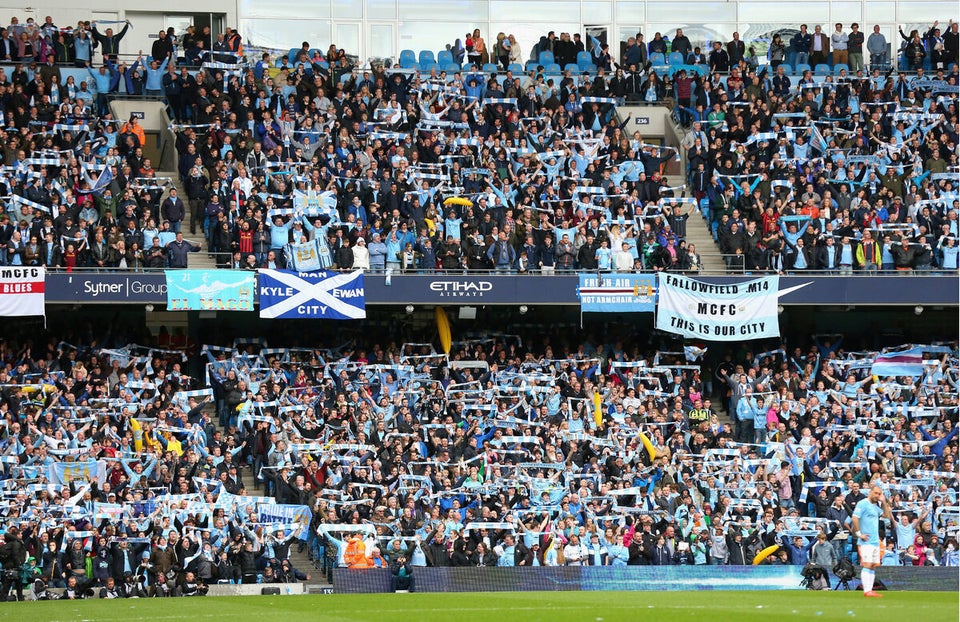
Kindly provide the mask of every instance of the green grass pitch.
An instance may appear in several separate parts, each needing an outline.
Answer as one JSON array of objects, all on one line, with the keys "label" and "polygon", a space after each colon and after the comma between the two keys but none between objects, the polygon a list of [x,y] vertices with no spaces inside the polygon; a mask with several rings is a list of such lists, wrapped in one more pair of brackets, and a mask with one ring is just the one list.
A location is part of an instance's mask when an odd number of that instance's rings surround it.
[{"label": "green grass pitch", "polygon": [[934,622],[958,620],[958,594],[946,592],[886,592],[884,598],[866,599],[861,592],[761,591],[752,592],[721,591],[715,592],[521,592],[437,594],[399,594],[219,597],[164,599],[106,600],[6,603],[0,605],[1,618],[18,622],[88,621],[93,622],[136,622],[142,620],[197,621],[220,619],[292,622],[296,620],[329,621],[410,622],[424,620],[509,622],[513,620],[555,622],[606,622],[648,620],[675,622],[679,620],[798,622],[824,622],[828,620],[858,620],[862,622]]}]

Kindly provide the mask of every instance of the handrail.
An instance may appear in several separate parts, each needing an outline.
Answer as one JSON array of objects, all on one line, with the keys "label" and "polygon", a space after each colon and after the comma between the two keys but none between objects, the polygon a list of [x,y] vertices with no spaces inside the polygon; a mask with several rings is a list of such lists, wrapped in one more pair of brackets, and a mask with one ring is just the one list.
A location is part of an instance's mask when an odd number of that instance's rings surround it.
[{"label": "handrail", "polygon": [[[631,274],[656,274],[652,271],[618,271],[574,270],[564,271],[558,270],[552,273],[542,273],[538,271],[532,271],[525,273],[499,271],[491,269],[474,270],[470,269],[461,269],[447,270],[443,269],[425,270],[418,270],[405,271],[396,270],[391,272],[391,278],[401,278],[405,276],[443,275],[472,276],[502,276],[507,277],[542,278],[568,277],[582,274],[597,275],[608,277]],[[69,269],[54,267],[45,268],[48,273],[89,273],[116,274],[149,273],[161,274],[167,270],[177,270],[185,268],[140,268],[136,269],[112,267],[92,267],[86,266]],[[869,273],[854,271],[852,275],[840,275],[838,271],[804,270],[788,270],[783,274],[839,278],[869,278],[873,276],[900,274],[895,270],[882,270]],[[770,270],[746,270],[740,271],[702,269],[698,271],[686,270],[668,270],[669,273],[703,276],[760,276],[776,274]],[[957,270],[949,270],[933,267],[929,270],[914,270],[909,273],[912,277],[939,277],[957,274]],[[365,274],[376,275],[385,275],[387,270],[365,270]],[[212,270],[224,270],[227,268],[208,268]]]}]

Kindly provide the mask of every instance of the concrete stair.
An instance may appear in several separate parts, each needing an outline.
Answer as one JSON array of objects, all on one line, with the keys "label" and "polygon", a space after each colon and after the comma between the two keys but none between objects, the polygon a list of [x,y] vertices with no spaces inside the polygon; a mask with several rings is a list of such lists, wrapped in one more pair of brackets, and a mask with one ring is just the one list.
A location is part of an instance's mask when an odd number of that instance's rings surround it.
[{"label": "concrete stair", "polygon": [[178,195],[184,202],[187,208],[187,213],[181,230],[184,235],[184,239],[196,244],[200,244],[202,249],[198,252],[189,254],[188,259],[188,267],[191,269],[216,269],[216,264],[215,259],[210,256],[207,242],[203,235],[202,229],[198,229],[197,234],[191,234],[189,228],[189,224],[191,217],[191,211],[185,192],[179,179],[179,173],[176,171],[165,171],[156,173],[158,177],[166,177],[172,180],[173,186],[178,190]]},{"label": "concrete stair", "polygon": [[[305,545],[302,551],[295,542],[291,547],[289,553],[289,559],[294,568],[310,577],[303,583],[304,593],[316,594],[323,593],[332,588],[329,577],[325,576],[320,569],[309,556],[309,550]],[[262,485],[259,491],[255,489],[254,475],[251,467],[244,466],[238,470],[247,495],[252,496],[259,496],[268,499],[263,493]]]},{"label": "concrete stair", "polygon": [[727,269],[719,252],[719,248],[709,230],[709,224],[697,208],[691,215],[687,222],[686,238],[687,244],[694,244],[703,264],[703,272],[710,273],[724,273]]}]

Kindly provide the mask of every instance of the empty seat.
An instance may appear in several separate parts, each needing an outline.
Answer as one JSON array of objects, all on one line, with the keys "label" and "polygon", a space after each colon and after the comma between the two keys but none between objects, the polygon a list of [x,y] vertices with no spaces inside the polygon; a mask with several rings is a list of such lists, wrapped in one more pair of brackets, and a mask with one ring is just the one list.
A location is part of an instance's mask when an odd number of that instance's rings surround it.
[{"label": "empty seat", "polygon": [[399,57],[398,61],[401,67],[406,69],[413,68],[417,63],[417,59],[416,55],[413,50],[402,50]]},{"label": "empty seat", "polygon": [[454,58],[452,52],[448,50],[442,50],[437,53],[437,62],[442,65],[447,65],[454,62]]},{"label": "empty seat", "polygon": [[843,63],[837,63],[834,67],[833,69],[835,73],[836,74],[840,74],[841,70],[845,70],[849,73],[850,69],[848,65]]},{"label": "empty seat", "polygon": [[808,71],[812,69],[810,65],[805,63],[798,63],[796,66],[796,73],[801,75],[806,71]]},{"label": "empty seat", "polygon": [[554,54],[550,51],[542,51],[539,53],[538,60],[539,64],[544,66],[555,63]]},{"label": "empty seat", "polygon": [[482,66],[482,71],[485,73],[493,73],[497,72],[499,68],[497,64],[493,63],[487,63]]},{"label": "empty seat", "polygon": [[649,62],[653,65],[662,65],[666,64],[666,59],[662,53],[657,52],[649,55]]},{"label": "empty seat", "polygon": [[831,73],[830,66],[824,63],[819,63],[814,68],[814,75],[827,75]]},{"label": "empty seat", "polygon": [[419,52],[418,61],[421,66],[429,65],[437,62],[432,51],[428,50],[424,50]]},{"label": "empty seat", "polygon": [[595,68],[593,55],[589,52],[585,51],[580,51],[577,55],[576,59],[579,70],[584,71],[589,71]]},{"label": "empty seat", "polygon": [[667,60],[668,64],[672,66],[676,66],[684,64],[685,60],[682,53],[678,52],[672,52],[668,55]]}]

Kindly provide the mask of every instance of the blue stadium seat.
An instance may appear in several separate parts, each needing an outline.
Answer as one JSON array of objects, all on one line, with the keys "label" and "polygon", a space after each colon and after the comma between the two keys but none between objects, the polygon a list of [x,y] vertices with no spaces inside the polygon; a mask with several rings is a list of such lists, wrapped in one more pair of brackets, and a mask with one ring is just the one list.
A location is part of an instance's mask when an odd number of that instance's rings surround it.
[{"label": "blue stadium seat", "polygon": [[421,71],[429,72],[435,70],[439,73],[439,72],[443,70],[441,64],[434,62],[426,65],[421,65]]},{"label": "blue stadium seat", "polygon": [[449,64],[454,62],[454,58],[452,52],[448,50],[442,50],[437,53],[437,62],[440,64],[445,66]]},{"label": "blue stadium seat", "polygon": [[595,67],[593,55],[587,51],[582,51],[577,54],[576,62],[580,71],[592,71]]},{"label": "blue stadium seat", "polygon": [[849,74],[850,70],[850,69],[848,65],[843,63],[839,63],[835,65],[834,65],[833,69],[835,74],[839,74],[841,70],[846,70]]},{"label": "blue stadium seat", "polygon": [[290,48],[287,55],[289,63],[293,63],[300,48]]},{"label": "blue stadium seat", "polygon": [[828,75],[831,73],[830,66],[824,63],[820,63],[822,64],[817,64],[814,68],[814,75]]},{"label": "blue stadium seat", "polygon": [[493,63],[485,63],[481,68],[484,73],[493,73],[497,72],[499,68],[497,64]]},{"label": "blue stadium seat", "polygon": [[569,71],[574,73],[578,73],[580,70],[579,64],[575,63],[567,63],[563,68],[564,71]]},{"label": "blue stadium seat", "polygon": [[550,51],[540,51],[538,58],[538,63],[545,66],[549,64],[555,63],[554,54]]},{"label": "blue stadium seat", "polygon": [[535,71],[539,65],[539,61],[528,61],[525,66],[525,70],[526,72]]},{"label": "blue stadium seat", "polygon": [[522,65],[518,63],[512,63],[508,65],[508,70],[516,75],[516,74],[520,74],[524,72],[524,69]]},{"label": "blue stadium seat", "polygon": [[458,72],[462,69],[459,64],[453,62],[444,64],[443,69],[448,72]]},{"label": "blue stadium seat", "polygon": [[545,72],[553,74],[562,74],[562,69],[560,65],[556,63],[551,63],[545,66]]},{"label": "blue stadium seat", "polygon": [[793,72],[793,68],[789,64],[785,63],[780,63],[782,64],[777,67],[783,67],[784,72],[785,74],[789,74]]},{"label": "blue stadium seat", "polygon": [[653,65],[662,65],[666,64],[666,59],[662,53],[657,52],[649,55],[649,62]]},{"label": "blue stadium seat", "polygon": [[795,71],[797,74],[802,75],[806,71],[808,71],[812,69],[810,65],[805,63],[798,63],[796,66]]},{"label": "blue stadium seat", "polygon": [[423,50],[419,52],[418,61],[421,66],[429,65],[437,62],[433,52],[429,50]]},{"label": "blue stadium seat", "polygon": [[678,52],[671,52],[667,58],[668,65],[674,66],[683,65],[685,60],[682,53]]},{"label": "blue stadium seat", "polygon": [[401,51],[398,61],[401,67],[407,69],[411,68],[418,63],[417,62],[416,55],[413,50],[406,49]]}]

